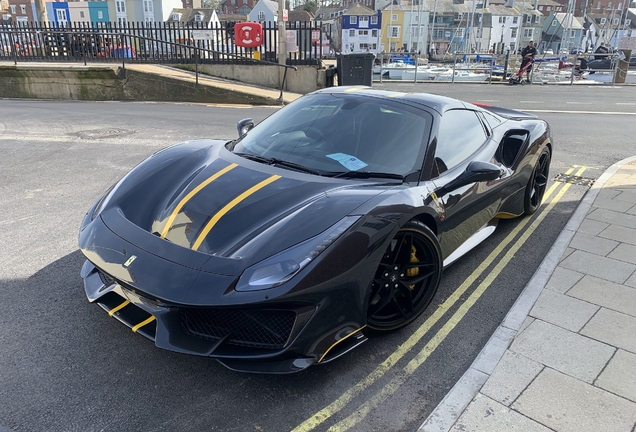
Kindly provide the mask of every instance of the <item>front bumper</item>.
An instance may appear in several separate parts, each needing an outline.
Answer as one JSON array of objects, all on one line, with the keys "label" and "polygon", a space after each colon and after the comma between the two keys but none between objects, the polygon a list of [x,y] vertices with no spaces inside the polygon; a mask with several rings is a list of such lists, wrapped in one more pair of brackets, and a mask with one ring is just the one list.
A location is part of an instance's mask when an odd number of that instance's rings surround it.
[{"label": "front bumper", "polygon": [[[333,297],[347,298],[352,290],[351,286],[345,286],[309,296],[301,295],[282,296],[265,302],[244,301],[229,303],[227,298],[243,295],[233,290],[235,277],[207,273],[166,260],[124,240],[109,229],[99,217],[82,228],[80,235],[80,247],[87,259],[81,271],[87,298],[101,307],[111,316],[145,337],[154,341],[157,347],[181,353],[212,357],[232,370],[268,373],[288,373],[300,371],[315,363],[333,360],[367,340],[359,330],[362,326],[357,319],[346,319],[345,313],[351,314],[351,308],[346,307],[347,302],[335,302]],[[202,295],[190,296],[190,291],[208,290],[206,297],[218,296],[218,301],[206,304],[188,301]],[[333,320],[334,315],[342,317],[340,321]],[[205,280],[204,289],[200,285],[201,280]],[[321,307],[329,303],[329,308]]]}]

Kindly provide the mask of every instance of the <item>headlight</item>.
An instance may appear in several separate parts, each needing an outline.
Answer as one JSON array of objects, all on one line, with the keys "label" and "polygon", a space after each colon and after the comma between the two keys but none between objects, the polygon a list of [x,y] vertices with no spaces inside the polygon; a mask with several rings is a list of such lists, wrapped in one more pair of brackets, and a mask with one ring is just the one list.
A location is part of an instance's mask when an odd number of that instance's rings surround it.
[{"label": "headlight", "polygon": [[288,281],[311,262],[358,220],[360,216],[347,216],[320,234],[256,264],[246,270],[239,279],[235,290],[240,291],[250,291],[261,290],[276,287]]},{"label": "headlight", "polygon": [[117,183],[116,183],[112,185],[100,199],[95,207],[93,212],[91,216],[91,220],[94,220],[101,212],[107,202],[108,202]]}]

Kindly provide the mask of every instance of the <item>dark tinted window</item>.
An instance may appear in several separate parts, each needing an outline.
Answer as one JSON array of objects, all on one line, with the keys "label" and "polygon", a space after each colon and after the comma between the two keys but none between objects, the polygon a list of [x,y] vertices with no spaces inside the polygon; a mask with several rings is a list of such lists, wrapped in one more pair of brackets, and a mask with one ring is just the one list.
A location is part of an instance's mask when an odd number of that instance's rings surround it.
[{"label": "dark tinted window", "polygon": [[487,123],[490,127],[492,129],[493,129],[500,125],[502,122],[501,118],[490,113],[485,111],[482,112],[482,113]]},{"label": "dark tinted window", "polygon": [[366,171],[405,175],[421,169],[425,144],[429,133],[432,117],[428,112],[389,99],[352,94],[318,94],[303,97],[275,113],[255,127],[233,148],[233,152],[255,154],[263,157],[279,159],[303,165],[321,172],[338,173],[352,171]]},{"label": "dark tinted window", "polygon": [[477,116],[473,111],[465,110],[452,110],[444,113],[440,125],[435,156],[435,165],[433,176],[437,176],[447,170],[455,167],[468,158],[474,153],[483,145],[487,138],[485,130]]}]

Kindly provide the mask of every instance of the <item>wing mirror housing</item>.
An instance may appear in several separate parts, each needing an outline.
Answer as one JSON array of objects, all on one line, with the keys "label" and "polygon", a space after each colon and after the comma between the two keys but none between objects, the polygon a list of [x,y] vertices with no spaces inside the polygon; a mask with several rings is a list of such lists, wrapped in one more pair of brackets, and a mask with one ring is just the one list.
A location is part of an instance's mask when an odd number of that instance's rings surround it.
[{"label": "wing mirror housing", "polygon": [[242,137],[246,134],[254,127],[254,123],[252,119],[250,118],[246,118],[241,120],[237,123],[237,128],[239,137]]},{"label": "wing mirror housing", "polygon": [[467,167],[465,171],[452,181],[435,191],[436,195],[440,197],[448,193],[461,187],[475,182],[492,181],[500,178],[503,172],[498,166],[487,162],[473,161]]}]

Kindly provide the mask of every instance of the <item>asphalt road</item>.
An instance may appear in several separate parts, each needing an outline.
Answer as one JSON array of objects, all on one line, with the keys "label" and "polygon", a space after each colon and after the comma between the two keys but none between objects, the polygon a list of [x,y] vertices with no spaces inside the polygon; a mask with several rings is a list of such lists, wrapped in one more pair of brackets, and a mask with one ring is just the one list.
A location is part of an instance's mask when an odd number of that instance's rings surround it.
[{"label": "asphalt road", "polygon": [[[241,108],[180,104],[60,102],[0,100],[0,369],[0,427],[23,431],[213,431],[345,431],[414,431],[467,368],[508,311],[580,201],[589,186],[551,181],[550,204],[531,219],[502,221],[492,237],[446,271],[432,306],[414,323],[401,331],[373,339],[335,362],[288,376],[247,375],[229,371],[212,360],[163,351],[106,315],[101,309],[86,302],[79,273],[83,260],[76,243],[78,226],[86,210],[109,185],[150,154],[176,141],[202,137],[235,138],[237,120],[248,116],[260,121],[275,108]],[[401,84],[375,86],[410,91],[432,91],[472,101],[488,101],[513,108],[531,109],[551,124],[555,145],[551,176],[567,173],[594,180],[612,163],[636,154],[636,88],[455,85],[434,86]]]}]

